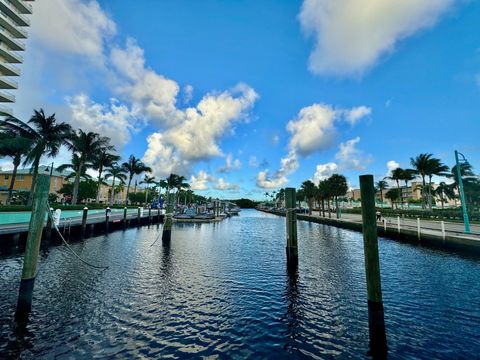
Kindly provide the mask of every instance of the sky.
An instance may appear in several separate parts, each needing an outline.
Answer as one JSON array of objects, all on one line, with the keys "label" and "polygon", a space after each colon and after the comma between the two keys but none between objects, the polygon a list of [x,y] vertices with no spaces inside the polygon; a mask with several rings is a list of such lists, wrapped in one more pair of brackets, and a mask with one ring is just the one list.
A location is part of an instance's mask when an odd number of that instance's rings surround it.
[{"label": "sky", "polygon": [[[35,109],[41,108],[75,127],[109,136],[124,159],[132,153],[153,168],[153,175],[161,179],[172,172],[186,176],[195,192],[214,197],[263,199],[265,192],[288,186],[299,187],[304,180],[318,181],[334,173],[345,174],[351,187],[357,187],[359,174],[372,174],[379,180],[396,167],[409,167],[410,158],[424,152],[431,153],[452,167],[455,149],[461,151],[478,171],[480,164],[479,146],[480,114],[480,2],[463,0],[306,0],[302,1],[254,0],[135,0],[37,0],[35,4],[14,111],[15,116],[27,120]],[[63,150],[54,163],[68,162],[70,155]]]}]

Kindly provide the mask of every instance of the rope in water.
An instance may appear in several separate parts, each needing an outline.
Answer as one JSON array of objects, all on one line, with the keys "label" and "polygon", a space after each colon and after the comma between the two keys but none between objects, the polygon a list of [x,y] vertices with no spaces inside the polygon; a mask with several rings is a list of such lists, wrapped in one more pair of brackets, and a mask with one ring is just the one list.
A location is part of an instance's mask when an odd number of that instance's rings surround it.
[{"label": "rope in water", "polygon": [[71,247],[65,239],[61,233],[58,227],[55,223],[53,216],[53,214],[50,207],[50,205],[47,201],[48,215],[50,218],[52,224],[66,247],[71,251],[73,255],[79,259],[80,261],[86,265],[91,267],[97,269],[105,270],[109,268],[109,266],[100,266],[92,264],[81,258]]}]

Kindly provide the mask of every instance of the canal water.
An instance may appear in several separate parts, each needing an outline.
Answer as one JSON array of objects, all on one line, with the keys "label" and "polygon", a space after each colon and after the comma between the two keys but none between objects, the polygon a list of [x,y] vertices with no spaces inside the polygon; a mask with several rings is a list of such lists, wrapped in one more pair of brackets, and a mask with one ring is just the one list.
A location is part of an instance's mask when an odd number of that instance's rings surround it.
[{"label": "canal water", "polygon": [[[39,273],[35,286],[33,311],[25,332],[15,332],[12,324],[23,258],[19,255],[0,258],[0,357],[43,358],[235,358],[319,358],[367,358],[368,342],[368,320],[361,233],[299,221],[299,265],[297,274],[287,273],[285,254],[285,218],[244,209],[240,215],[215,224],[174,224],[170,246],[166,246],[159,240],[152,246],[162,229],[155,226],[129,230],[74,243],[73,248],[85,259],[96,264],[109,265],[109,269],[101,271],[86,267],[72,256],[65,247],[55,247],[42,255]],[[386,324],[390,359],[469,359],[480,355],[480,258],[444,252],[380,238],[380,252]]]}]

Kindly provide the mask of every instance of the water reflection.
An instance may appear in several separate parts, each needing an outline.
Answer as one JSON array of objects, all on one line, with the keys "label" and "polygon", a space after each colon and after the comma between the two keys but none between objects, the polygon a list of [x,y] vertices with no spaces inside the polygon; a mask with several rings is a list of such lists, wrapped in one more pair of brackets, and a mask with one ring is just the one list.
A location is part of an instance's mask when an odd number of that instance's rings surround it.
[{"label": "water reflection", "polygon": [[286,277],[285,296],[287,307],[285,318],[287,325],[287,329],[285,333],[285,336],[288,341],[283,347],[291,354],[298,351],[297,339],[300,333],[300,304],[298,284],[298,263],[294,264],[287,264],[286,271]]}]

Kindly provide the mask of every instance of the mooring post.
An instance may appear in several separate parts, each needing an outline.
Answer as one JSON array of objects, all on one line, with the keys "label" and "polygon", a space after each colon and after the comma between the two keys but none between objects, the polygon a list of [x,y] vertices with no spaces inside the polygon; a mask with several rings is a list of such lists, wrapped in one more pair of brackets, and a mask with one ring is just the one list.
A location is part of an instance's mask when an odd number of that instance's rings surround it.
[{"label": "mooring post", "polygon": [[297,233],[297,217],[295,205],[296,193],[295,188],[286,188],[285,191],[286,217],[287,246],[286,248],[287,258],[287,262],[293,266],[298,264],[298,256]]},{"label": "mooring post", "polygon": [[85,206],[83,210],[82,218],[81,231],[81,238],[83,239],[85,237],[86,233],[87,220],[88,214],[88,207]]},{"label": "mooring post", "polygon": [[172,220],[173,215],[174,205],[174,194],[172,193],[168,193],[167,196],[167,204],[165,217],[163,229],[162,234],[162,241],[167,242],[171,241],[171,233],[173,218]]},{"label": "mooring post", "polygon": [[35,279],[39,252],[47,207],[50,183],[50,175],[39,174],[37,180],[35,188],[35,196],[33,202],[31,218],[29,225],[29,229],[25,251],[24,261],[16,312],[16,319],[19,320],[26,318],[31,310],[34,284]]},{"label": "mooring post", "polygon": [[138,207],[137,212],[137,227],[140,227],[141,219],[141,209],[142,208]]},{"label": "mooring post", "polygon": [[384,319],[384,312],[381,287],[380,270],[378,247],[374,183],[372,175],[364,175],[360,177],[361,202],[363,230],[365,267],[366,273],[367,293],[369,320],[370,350],[374,358],[386,358],[387,350],[386,333]]},{"label": "mooring post", "polygon": [[421,235],[421,229],[420,218],[417,218],[417,232],[418,238],[420,241]]},{"label": "mooring post", "polygon": [[158,205],[157,210],[157,223],[160,223],[160,208]]},{"label": "mooring post", "polygon": [[401,231],[401,229],[400,216],[397,216],[397,228],[399,234]]},{"label": "mooring post", "polygon": [[125,205],[124,209],[123,218],[123,225],[125,231],[127,228],[127,208]]},{"label": "mooring post", "polygon": [[[50,216],[47,217],[47,222],[45,230],[45,241],[44,239],[45,245],[44,243],[45,248],[47,248],[51,240],[52,228],[53,226],[52,217]],[[52,208],[50,208],[50,213],[54,214],[53,213],[54,209]]]},{"label": "mooring post", "polygon": [[105,231],[108,235],[109,231],[109,219],[111,210],[110,207],[108,207],[106,208],[105,217],[106,215],[105,222]]},{"label": "mooring post", "polygon": [[152,222],[151,207],[149,207],[148,212],[148,220],[150,226]]},{"label": "mooring post", "polygon": [[444,241],[446,236],[445,228],[445,224],[443,220],[441,222],[441,227],[442,237]]}]

